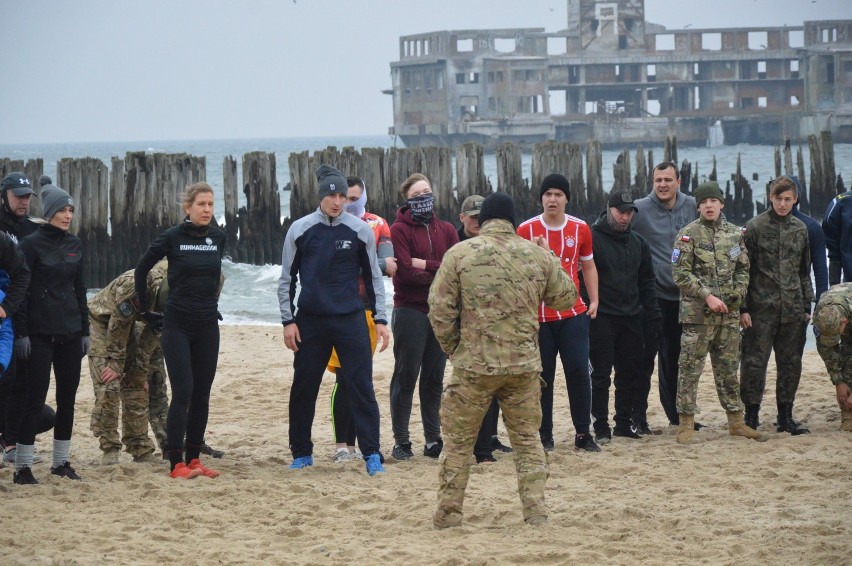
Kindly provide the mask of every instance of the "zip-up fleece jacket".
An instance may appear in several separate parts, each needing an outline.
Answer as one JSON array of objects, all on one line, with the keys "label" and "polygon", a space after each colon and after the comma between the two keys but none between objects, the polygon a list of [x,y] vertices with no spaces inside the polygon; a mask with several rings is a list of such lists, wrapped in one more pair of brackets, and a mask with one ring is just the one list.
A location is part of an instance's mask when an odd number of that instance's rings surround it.
[{"label": "zip-up fleece jacket", "polygon": [[38,230],[20,241],[20,247],[31,273],[30,285],[26,295],[26,307],[20,310],[20,317],[16,316],[14,325],[16,336],[28,336],[35,334],[54,336],[69,336],[79,332],[83,336],[89,336],[88,310],[85,285],[83,281],[82,246],[81,240],[69,232],[48,224],[40,226]]},{"label": "zip-up fleece jacket", "polygon": [[644,317],[650,321],[661,319],[660,304],[656,301],[654,268],[649,246],[646,240],[628,228],[625,232],[616,232],[608,225],[605,210],[591,227],[595,263],[598,272],[599,286],[599,313],[614,316],[636,316],[644,312]]},{"label": "zip-up fleece jacket", "polygon": [[697,206],[694,198],[678,191],[673,209],[669,211],[654,192],[633,202],[638,210],[631,223],[631,230],[645,238],[650,248],[655,272],[657,297],[664,300],[675,301],[680,300],[680,291],[672,276],[671,257],[676,237],[679,231],[698,217]]},{"label": "zip-up fleece jacket", "polygon": [[[368,301],[376,324],[387,324],[383,281],[377,258],[375,237],[370,226],[354,215],[344,212],[334,218],[327,216],[319,207],[314,212],[293,222],[285,236],[282,253],[282,267],[278,290],[279,306],[284,326],[294,323],[296,309],[312,315],[330,316],[349,314],[364,310],[364,305],[359,297],[359,274],[365,273],[364,283]],[[297,302],[296,297],[297,283],[301,284]]]},{"label": "zip-up fleece jacket", "polygon": [[[453,225],[434,216],[427,225],[412,219],[410,210],[406,205],[398,210],[396,220],[391,226],[391,236],[397,261],[397,271],[393,278],[394,292],[394,307],[410,307],[425,313],[429,312],[428,302],[429,290],[444,255],[448,249],[460,240]],[[412,258],[424,259],[426,263],[426,270],[414,268],[411,263]]]}]

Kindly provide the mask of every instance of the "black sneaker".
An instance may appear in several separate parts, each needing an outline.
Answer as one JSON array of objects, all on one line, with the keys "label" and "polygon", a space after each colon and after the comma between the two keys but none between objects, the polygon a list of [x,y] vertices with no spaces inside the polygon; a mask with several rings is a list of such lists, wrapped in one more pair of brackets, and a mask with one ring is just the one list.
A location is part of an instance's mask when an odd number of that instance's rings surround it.
[{"label": "black sneaker", "polygon": [[553,437],[541,437],[541,441],[543,449],[547,452],[551,452],[555,449],[555,445]]},{"label": "black sneaker", "polygon": [[410,443],[406,443],[398,444],[394,446],[391,455],[395,460],[400,461],[408,460],[413,457],[412,444]]},{"label": "black sneaker", "polygon": [[610,443],[612,438],[612,432],[610,428],[606,428],[595,432],[595,437],[597,444],[601,445],[605,445]]},{"label": "black sneaker", "polygon": [[592,437],[591,433],[584,433],[575,435],[575,449],[582,450],[589,452],[600,452],[601,450]]},{"label": "black sneaker", "polygon": [[424,446],[423,452],[424,456],[436,459],[440,456],[443,446],[443,442],[440,437],[431,447]]},{"label": "black sneaker", "polygon": [[504,453],[512,453],[514,449],[501,443],[497,437],[492,437],[492,443],[491,447],[493,451],[498,451]]},{"label": "black sneaker", "polygon": [[635,427],[631,425],[626,426],[616,425],[613,429],[613,436],[618,437],[622,437],[626,438],[637,439],[641,438],[637,431]]},{"label": "black sneaker", "polygon": [[69,462],[65,461],[62,465],[55,467],[51,467],[51,473],[58,476],[67,478],[73,480],[80,480],[82,479],[75,471],[71,466]]},{"label": "black sneaker", "polygon": [[643,436],[658,435],[662,434],[662,431],[650,429],[649,424],[645,421],[641,421],[636,424],[636,431],[639,435]]},{"label": "black sneaker", "polygon": [[484,463],[490,463],[497,462],[496,458],[494,458],[493,455],[478,456],[479,455],[475,456],[477,464]]},{"label": "black sneaker", "polygon": [[206,442],[202,442],[200,449],[200,453],[206,455],[210,456],[217,459],[220,459],[224,457],[225,453],[221,450],[217,450],[209,446]]},{"label": "black sneaker", "polygon": [[26,466],[17,471],[13,473],[13,480],[14,484],[25,485],[31,484],[33,485],[39,483],[34,477],[30,468]]}]

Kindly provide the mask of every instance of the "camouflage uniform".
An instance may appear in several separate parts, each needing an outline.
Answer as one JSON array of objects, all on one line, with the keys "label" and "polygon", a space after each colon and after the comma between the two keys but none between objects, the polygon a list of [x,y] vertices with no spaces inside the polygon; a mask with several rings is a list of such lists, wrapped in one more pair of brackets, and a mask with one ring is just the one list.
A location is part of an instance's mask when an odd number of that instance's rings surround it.
[{"label": "camouflage uniform", "polygon": [[[147,417],[158,445],[162,451],[165,447],[166,435],[166,423],[169,405],[166,373],[162,350],[160,346],[159,337],[152,332],[144,322],[136,322],[127,347],[127,355],[128,363],[127,372],[128,380],[135,382],[147,381],[148,409]],[[128,420],[123,420],[123,433],[126,437]],[[140,418],[137,422],[142,423],[144,419]],[[142,433],[147,435],[147,430]]]},{"label": "camouflage uniform", "polygon": [[814,311],[815,323],[819,318],[820,312],[827,306],[839,306],[845,311],[846,317],[850,320],[842,336],[820,333],[817,342],[818,351],[824,362],[833,385],[845,384],[852,388],[852,282],[832,286],[829,290],[823,293]]},{"label": "camouflage uniform", "polygon": [[[148,360],[159,345],[159,339],[144,323],[136,333],[134,327],[141,317],[131,302],[135,296],[133,269],[122,274],[89,300],[90,336],[89,365],[95,396],[90,428],[95,436],[99,438],[101,451],[121,450],[122,441],[134,458],[154,452],[154,446],[148,435],[149,390],[148,381]],[[148,297],[155,303],[167,272],[167,262],[160,262],[148,274]],[[119,374],[119,378],[105,384],[101,382],[100,374],[107,366]],[[120,404],[124,406],[121,442],[117,430]]]},{"label": "camouflage uniform", "polygon": [[524,518],[545,517],[544,490],[548,474],[546,457],[538,437],[541,419],[540,382],[541,361],[538,344],[538,309],[542,301],[557,309],[570,309],[577,297],[577,289],[556,258],[541,248],[517,236],[508,220],[494,219],[486,223],[478,236],[453,246],[446,254],[432,284],[428,300],[430,322],[441,347],[451,358],[454,373],[445,386],[441,405],[441,421],[445,442],[440,459],[438,505],[433,520],[437,527],[455,526],[461,523],[464,493],[468,480],[472,448],[485,413],[494,394],[499,399],[513,448]]},{"label": "camouflage uniform", "polygon": [[802,366],[800,348],[814,296],[810,278],[810,247],[806,225],[792,215],[778,216],[772,208],[747,222],[744,231],[744,242],[748,250],[750,267],[748,289],[741,312],[751,315],[752,327],[744,331],[741,366],[741,398],[746,405],[761,403],[765,389],[767,364],[774,345],[777,372],[776,399],[778,404],[793,404],[798,387]]},{"label": "camouflage uniform", "polygon": [[[730,413],[742,411],[737,376],[741,337],[739,330],[739,310],[749,283],[749,260],[740,229],[721,217],[714,222],[700,218],[684,227],[677,236],[672,257],[674,280],[682,294],[679,319],[683,325],[677,397],[678,414],[693,415],[699,412],[696,403],[698,382],[709,349],[717,391],[721,405]],[[710,293],[722,300],[730,311],[726,314],[711,312],[705,301]]]}]

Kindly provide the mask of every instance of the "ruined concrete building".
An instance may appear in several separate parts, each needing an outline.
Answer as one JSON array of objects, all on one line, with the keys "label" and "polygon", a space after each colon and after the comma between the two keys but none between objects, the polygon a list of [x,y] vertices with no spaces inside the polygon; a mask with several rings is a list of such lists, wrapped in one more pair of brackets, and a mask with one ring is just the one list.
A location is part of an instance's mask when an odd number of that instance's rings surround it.
[{"label": "ruined concrete building", "polygon": [[594,138],[605,145],[624,145],[663,141],[667,135],[677,135],[680,144],[706,144],[721,125],[725,143],[777,143],[787,137],[800,140],[817,131],[831,129],[836,141],[852,141],[852,20],[807,21],[798,26],[669,30],[645,20],[644,0],[568,0],[568,21],[565,30],[549,33],[542,28],[442,31],[400,37],[400,60],[391,63],[392,90],[395,123],[389,131],[409,145],[458,145],[472,140],[492,149],[505,140],[526,145],[551,139],[581,143]]}]

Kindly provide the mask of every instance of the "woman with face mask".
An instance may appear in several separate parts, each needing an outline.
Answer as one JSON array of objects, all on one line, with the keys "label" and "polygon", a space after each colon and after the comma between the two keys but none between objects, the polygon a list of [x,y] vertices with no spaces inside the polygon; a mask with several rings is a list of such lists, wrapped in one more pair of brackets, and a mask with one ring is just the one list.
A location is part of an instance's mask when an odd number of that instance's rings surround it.
[{"label": "woman with face mask", "polygon": [[397,271],[393,278],[394,290],[394,307],[391,324],[394,338],[395,365],[390,387],[390,406],[395,444],[391,455],[397,460],[406,460],[414,456],[409,433],[409,423],[415,386],[419,377],[420,406],[425,440],[424,455],[433,458],[439,457],[443,444],[441,436],[439,414],[446,357],[436,339],[429,323],[427,302],[430,286],[446,251],[459,240],[453,225],[434,216],[434,198],[429,180],[425,175],[415,173],[403,182],[399,192],[406,204],[398,210],[396,221],[391,227],[391,237],[397,262]]}]

